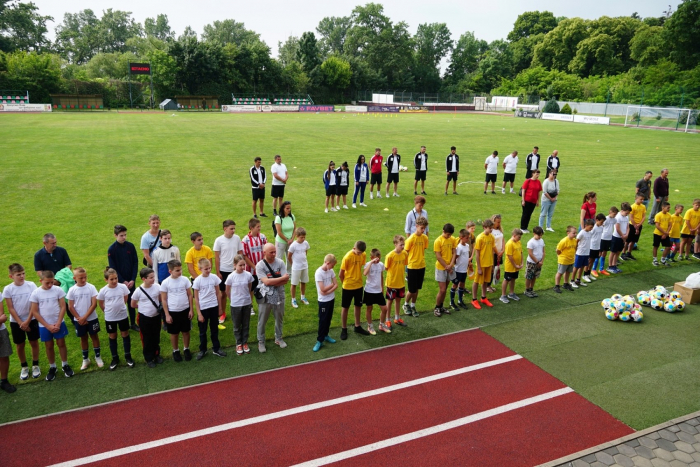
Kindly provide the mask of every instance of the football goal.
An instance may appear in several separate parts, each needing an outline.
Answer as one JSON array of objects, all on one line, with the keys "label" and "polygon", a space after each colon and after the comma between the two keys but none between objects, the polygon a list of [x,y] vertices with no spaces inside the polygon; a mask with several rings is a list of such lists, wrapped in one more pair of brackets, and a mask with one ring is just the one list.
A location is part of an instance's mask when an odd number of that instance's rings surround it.
[{"label": "football goal", "polygon": [[625,121],[625,127],[634,127],[673,130],[686,132],[698,130],[698,110],[682,108],[658,107],[628,106]]}]

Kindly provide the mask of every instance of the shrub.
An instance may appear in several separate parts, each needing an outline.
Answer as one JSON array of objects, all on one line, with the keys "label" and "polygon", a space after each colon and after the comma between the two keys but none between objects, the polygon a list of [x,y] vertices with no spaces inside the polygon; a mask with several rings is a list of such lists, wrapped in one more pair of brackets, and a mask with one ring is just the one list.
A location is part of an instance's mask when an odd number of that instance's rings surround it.
[{"label": "shrub", "polygon": [[561,108],[560,113],[563,114],[571,115],[572,114],[572,110],[568,103]]},{"label": "shrub", "polygon": [[544,114],[545,113],[559,113],[560,111],[559,105],[555,99],[550,99],[545,105],[543,109]]}]

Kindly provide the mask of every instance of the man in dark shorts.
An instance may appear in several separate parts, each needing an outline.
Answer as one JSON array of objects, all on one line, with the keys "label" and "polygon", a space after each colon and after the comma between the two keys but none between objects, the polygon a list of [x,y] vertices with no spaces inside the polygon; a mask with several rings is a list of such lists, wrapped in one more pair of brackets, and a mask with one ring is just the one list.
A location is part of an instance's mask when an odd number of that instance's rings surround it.
[{"label": "man in dark shorts", "polygon": [[280,155],[276,155],[274,159],[275,161],[271,168],[271,172],[273,176],[271,195],[273,199],[273,214],[277,216],[277,206],[281,206],[283,202],[285,188],[289,175],[285,164],[282,163]]},{"label": "man in dark shorts", "polygon": [[394,186],[393,196],[399,197],[397,190],[397,186],[399,181],[399,177],[401,156],[397,152],[397,148],[393,146],[391,155],[387,159],[384,165],[388,168],[388,172],[386,190],[386,197],[389,198],[389,189],[392,182]]},{"label": "man in dark shorts", "polygon": [[457,195],[456,187],[459,170],[459,157],[456,153],[456,147],[452,145],[451,150],[446,159],[446,165],[447,179],[445,189],[445,195],[447,195],[450,181],[454,182],[453,183],[453,194]]},{"label": "man in dark shorts", "polygon": [[375,148],[375,152],[374,156],[370,160],[370,199],[374,199],[374,189],[375,183],[377,186],[377,192],[376,194],[377,198],[381,198],[382,175],[382,171],[383,157],[381,154],[381,148]]},{"label": "man in dark shorts", "polygon": [[414,160],[414,166],[416,170],[415,176],[414,187],[414,195],[417,195],[417,187],[418,181],[421,181],[421,194],[425,195],[424,187],[427,173],[428,155],[426,152],[426,146],[421,146],[420,152],[415,155]]},{"label": "man in dark shorts", "polygon": [[265,188],[266,180],[266,173],[265,168],[261,166],[261,158],[257,156],[254,160],[254,165],[250,169],[250,174],[252,189],[252,209],[254,214],[253,218],[257,218],[257,203],[259,200],[260,206],[260,217],[268,217],[264,213]]}]

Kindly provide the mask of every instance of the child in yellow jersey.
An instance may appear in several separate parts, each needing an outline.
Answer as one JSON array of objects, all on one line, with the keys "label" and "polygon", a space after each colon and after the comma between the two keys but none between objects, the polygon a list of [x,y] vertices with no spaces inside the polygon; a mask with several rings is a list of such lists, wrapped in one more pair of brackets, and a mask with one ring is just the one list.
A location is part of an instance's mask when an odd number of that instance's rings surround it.
[{"label": "child in yellow jersey", "polygon": [[[480,303],[489,307],[493,306],[488,299],[486,295],[486,282],[490,280],[493,266],[493,256],[496,251],[494,245],[494,238],[491,233],[493,226],[493,220],[487,219],[482,222],[483,232],[477,236],[474,246],[473,258],[475,258],[477,267],[472,289],[472,306],[476,309],[481,309]],[[480,302],[476,299],[479,286],[481,284],[481,298]]]},{"label": "child in yellow jersey", "polygon": [[391,323],[389,315],[393,302],[394,306],[395,314],[393,322],[400,326],[407,326],[400,317],[400,310],[401,300],[405,295],[405,286],[404,269],[407,263],[408,253],[404,250],[405,244],[404,236],[396,235],[393,240],[395,249],[386,255],[385,260],[385,267],[387,273],[385,283],[386,289],[386,293],[385,297],[387,301],[386,311],[381,317],[381,322],[386,329],[391,329]]},{"label": "child in yellow jersey", "polygon": [[563,288],[572,291],[574,290],[570,283],[570,275],[574,269],[575,255],[577,247],[576,228],[572,226],[567,226],[567,236],[560,241],[557,246],[556,251],[558,259],[558,269],[555,278],[555,284],[554,291],[557,293],[561,293],[561,289],[560,285],[562,276],[564,276],[564,283]]},{"label": "child in yellow jersey", "polygon": [[[684,218],[684,222],[681,231],[681,254],[678,259],[690,259],[691,255],[690,247],[693,240],[700,232],[700,199],[694,199],[692,208],[686,211]],[[695,259],[700,259],[700,254],[697,253],[698,243],[696,242],[695,247],[696,251],[691,256]],[[683,258],[683,253],[685,250],[685,258]]]},{"label": "child in yellow jersey", "polygon": [[419,316],[415,305],[419,291],[422,287],[426,266],[424,253],[428,245],[428,237],[424,233],[428,225],[428,220],[424,217],[419,217],[416,221],[416,229],[414,233],[409,236],[405,243],[405,249],[408,255],[407,262],[407,266],[408,292],[403,307],[405,315],[411,315],[416,318]]},{"label": "child in yellow jersey", "polygon": [[675,211],[671,218],[671,229],[669,235],[672,246],[669,254],[666,258],[667,261],[676,262],[674,258],[680,249],[680,233],[683,222],[682,211],[683,213],[684,205],[678,204],[674,206]]},{"label": "child in yellow jersey", "polygon": [[658,267],[659,263],[657,257],[659,245],[663,246],[664,250],[662,256],[661,264],[665,266],[670,266],[670,263],[665,260],[670,251],[671,242],[669,236],[672,225],[671,226],[672,219],[669,213],[670,207],[670,203],[665,201],[661,203],[661,211],[657,213],[654,219],[655,225],[653,244],[653,265]]},{"label": "child in yellow jersey", "polygon": [[439,288],[434,309],[434,315],[439,317],[443,314],[450,314],[450,311],[443,307],[445,298],[447,291],[447,284],[456,278],[454,267],[456,258],[455,249],[459,240],[451,236],[454,232],[454,226],[449,223],[444,225],[442,235],[437,238],[434,243],[434,252],[436,256],[435,273],[435,278],[438,283]]},{"label": "child in yellow jersey", "polygon": [[632,250],[636,246],[641,234],[647,211],[646,207],[643,203],[644,199],[644,195],[637,193],[635,201],[631,206],[631,211],[629,217],[630,221],[628,238],[627,238],[621,258],[625,260],[629,259],[636,260],[632,254]]},{"label": "child in yellow jersey", "polygon": [[361,335],[370,335],[370,333],[361,327],[360,318],[363,294],[363,283],[362,274],[363,268],[366,262],[366,244],[362,241],[357,241],[352,250],[345,255],[341,263],[339,278],[342,284],[341,313],[341,340],[347,340],[347,321],[350,304],[354,301],[354,331]]},{"label": "child in yellow jersey", "polygon": [[210,248],[203,244],[203,237],[201,233],[197,232],[194,232],[189,236],[194,246],[188,250],[186,254],[185,260],[192,282],[201,274],[198,264],[200,259],[204,258],[210,261],[210,262],[214,268],[214,254]]},{"label": "child in yellow jersey", "polygon": [[[502,294],[499,301],[509,304],[510,300],[519,301],[519,297],[514,292],[515,282],[519,275],[519,272],[524,266],[521,241],[522,233],[521,229],[514,229],[510,240],[505,244],[505,255],[506,257],[504,261],[505,271],[502,287]],[[510,293],[506,295],[507,287],[510,286]]]}]

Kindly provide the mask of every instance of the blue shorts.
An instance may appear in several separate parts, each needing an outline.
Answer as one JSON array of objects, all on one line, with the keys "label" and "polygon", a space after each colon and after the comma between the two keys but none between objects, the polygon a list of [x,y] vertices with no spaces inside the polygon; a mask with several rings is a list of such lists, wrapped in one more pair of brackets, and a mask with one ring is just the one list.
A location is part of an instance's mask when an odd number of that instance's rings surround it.
[{"label": "blue shorts", "polygon": [[671,243],[680,244],[681,239],[679,238],[670,238]]},{"label": "blue shorts", "polygon": [[575,256],[574,268],[586,268],[588,265],[590,256],[588,255],[584,256],[578,255]]},{"label": "blue shorts", "polygon": [[68,331],[64,321],[63,323],[62,321],[59,331],[55,333],[51,333],[47,328],[40,326],[39,328],[40,334],[40,338],[41,342],[47,342],[51,341],[55,339],[63,339],[68,335]]}]

